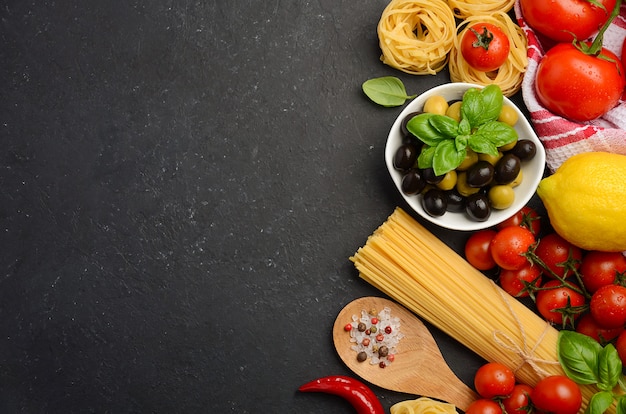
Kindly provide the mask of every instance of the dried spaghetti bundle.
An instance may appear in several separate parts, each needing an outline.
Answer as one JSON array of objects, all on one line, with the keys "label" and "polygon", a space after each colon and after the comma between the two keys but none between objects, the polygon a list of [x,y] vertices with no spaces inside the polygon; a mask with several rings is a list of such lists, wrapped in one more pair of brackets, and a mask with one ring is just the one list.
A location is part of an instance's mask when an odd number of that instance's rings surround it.
[{"label": "dried spaghetti bundle", "polygon": [[479,15],[489,15],[495,12],[502,12],[507,13],[512,9],[515,3],[515,0],[448,0],[449,7],[453,10],[456,17],[460,19],[464,19],[470,16]]},{"label": "dried spaghetti bundle", "polygon": [[[564,375],[563,371],[557,361],[557,330],[521,303],[506,293],[401,209],[399,207],[368,239],[366,243],[351,258],[362,278],[401,304],[446,333],[488,361],[500,362],[514,370],[519,381],[533,386],[542,378],[549,375]],[[581,386],[584,407],[596,390],[593,386]]]},{"label": "dried spaghetti bundle", "polygon": [[379,43],[382,53],[381,59],[385,64],[407,73],[420,75],[425,74],[434,74],[445,68],[448,60],[448,54],[452,47],[456,26],[453,13],[444,0],[392,0],[384,10],[377,28]]}]

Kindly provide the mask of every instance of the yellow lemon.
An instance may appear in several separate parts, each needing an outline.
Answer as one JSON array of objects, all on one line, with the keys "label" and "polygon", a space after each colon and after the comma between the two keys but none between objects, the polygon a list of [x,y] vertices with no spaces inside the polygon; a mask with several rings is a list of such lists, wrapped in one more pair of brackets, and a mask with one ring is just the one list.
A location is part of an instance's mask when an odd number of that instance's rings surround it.
[{"label": "yellow lemon", "polygon": [[554,174],[543,179],[538,186],[537,193],[543,202],[554,230],[562,237],[578,247],[589,250],[612,251],[626,251],[626,156],[603,152],[589,152],[572,156],[563,163]]}]

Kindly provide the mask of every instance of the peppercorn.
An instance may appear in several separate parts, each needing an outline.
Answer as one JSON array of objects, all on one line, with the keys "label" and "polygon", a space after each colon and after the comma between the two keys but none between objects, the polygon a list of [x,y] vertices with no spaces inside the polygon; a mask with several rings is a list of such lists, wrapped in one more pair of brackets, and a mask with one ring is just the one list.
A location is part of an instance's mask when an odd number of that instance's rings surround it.
[{"label": "peppercorn", "polygon": [[360,362],[364,362],[367,358],[367,353],[363,351],[362,351],[357,354],[357,361]]},{"label": "peppercorn", "polygon": [[372,326],[370,329],[371,334],[372,333],[376,333],[378,330],[376,326]]},{"label": "peppercorn", "polygon": [[357,328],[359,332],[364,332],[367,328],[365,323],[361,322],[359,322]]},{"label": "peppercorn", "polygon": [[379,348],[378,353],[379,357],[384,357],[388,356],[389,352],[389,350],[387,346],[383,345]]}]

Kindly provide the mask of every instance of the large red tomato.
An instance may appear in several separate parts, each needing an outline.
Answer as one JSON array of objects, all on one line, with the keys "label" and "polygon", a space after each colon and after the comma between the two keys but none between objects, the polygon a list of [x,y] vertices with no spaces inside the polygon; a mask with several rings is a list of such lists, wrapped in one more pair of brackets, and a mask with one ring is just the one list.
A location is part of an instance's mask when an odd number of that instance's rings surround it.
[{"label": "large red tomato", "polygon": [[602,4],[604,8],[599,7],[589,0],[521,0],[520,5],[524,19],[534,30],[558,42],[571,42],[574,35],[577,40],[585,40],[597,31],[607,20],[612,10],[615,6],[616,0],[598,0],[597,3]]},{"label": "large red tomato", "polygon": [[601,54],[609,59],[607,59],[586,54],[570,43],[563,43],[557,45],[548,51],[539,64],[536,76],[536,90],[539,100],[547,109],[556,114],[574,121],[588,121],[599,117],[615,106],[618,102],[624,89],[625,81],[623,67],[619,58],[609,50],[603,48]]}]

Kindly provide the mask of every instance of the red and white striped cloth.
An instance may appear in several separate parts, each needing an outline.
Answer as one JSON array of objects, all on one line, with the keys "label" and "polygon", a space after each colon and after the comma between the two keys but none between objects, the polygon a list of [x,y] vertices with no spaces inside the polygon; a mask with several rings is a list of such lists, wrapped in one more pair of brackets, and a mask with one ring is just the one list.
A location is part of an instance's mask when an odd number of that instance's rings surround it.
[{"label": "red and white striped cloth", "polygon": [[[535,77],[538,64],[550,45],[549,41],[533,31],[524,21],[519,2],[521,0],[516,0],[514,10],[518,23],[527,35],[529,46],[528,52],[529,64],[522,83],[522,97],[530,113],[531,120],[535,130],[545,147],[548,168],[552,173],[567,159],[571,156],[582,152],[601,151],[617,153],[626,155],[626,94],[624,94],[618,105],[600,118],[586,123],[576,123],[558,116],[550,112],[539,103],[535,91]],[[623,40],[626,36],[626,4],[622,4],[621,12],[604,34],[604,47],[621,56]]]}]

